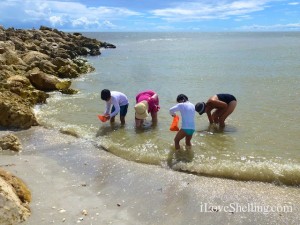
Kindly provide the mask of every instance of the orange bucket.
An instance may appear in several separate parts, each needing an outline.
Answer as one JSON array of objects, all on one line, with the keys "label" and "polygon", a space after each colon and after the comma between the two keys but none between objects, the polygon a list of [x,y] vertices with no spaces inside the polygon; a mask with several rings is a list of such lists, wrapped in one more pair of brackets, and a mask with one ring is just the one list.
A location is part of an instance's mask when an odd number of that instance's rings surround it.
[{"label": "orange bucket", "polygon": [[179,116],[175,115],[173,118],[173,120],[170,127],[170,131],[179,131],[178,123],[179,121]]},{"label": "orange bucket", "polygon": [[106,116],[102,115],[98,115],[99,120],[103,121],[101,122],[106,122],[108,120]]}]

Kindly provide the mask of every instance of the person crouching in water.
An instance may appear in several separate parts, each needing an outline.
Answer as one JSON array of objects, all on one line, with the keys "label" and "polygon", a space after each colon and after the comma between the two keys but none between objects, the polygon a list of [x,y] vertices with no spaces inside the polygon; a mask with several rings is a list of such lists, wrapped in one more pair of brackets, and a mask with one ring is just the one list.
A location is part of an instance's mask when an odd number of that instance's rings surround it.
[{"label": "person crouching in water", "polygon": [[195,130],[195,120],[194,122],[195,116],[195,105],[188,101],[188,97],[183,94],[181,94],[177,96],[177,104],[176,105],[169,109],[169,113],[173,116],[175,116],[178,110],[181,114],[182,121],[181,128],[177,133],[174,139],[175,145],[175,149],[178,150],[180,149],[180,145],[179,143],[181,139],[185,138],[185,142],[188,147],[191,147],[191,141],[193,134]]},{"label": "person crouching in water", "polygon": [[159,102],[158,94],[151,90],[147,90],[141,92],[137,94],[136,99],[136,104],[134,108],[135,110],[135,123],[137,128],[142,127],[143,124],[149,113],[151,114],[152,119],[152,123],[154,126],[157,122],[157,113],[160,109]]},{"label": "person crouching in water", "polygon": [[[225,127],[225,120],[234,110],[237,104],[237,100],[236,99],[233,95],[229,94],[216,94],[208,99],[206,103],[202,102],[197,103],[195,107],[195,111],[196,111],[201,115],[206,112],[209,121],[211,124],[216,123],[217,125],[218,123],[221,128]],[[211,114],[212,110],[216,110],[215,111]]]}]

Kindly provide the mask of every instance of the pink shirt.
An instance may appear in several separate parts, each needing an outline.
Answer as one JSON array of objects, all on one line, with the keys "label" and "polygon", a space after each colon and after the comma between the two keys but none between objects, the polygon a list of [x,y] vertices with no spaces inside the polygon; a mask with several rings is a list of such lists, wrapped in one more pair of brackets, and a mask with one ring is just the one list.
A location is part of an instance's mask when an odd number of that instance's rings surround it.
[{"label": "pink shirt", "polygon": [[147,101],[149,106],[148,111],[149,113],[154,112],[158,112],[160,107],[159,106],[159,101],[158,97],[156,98],[150,98],[157,93],[151,90],[147,90],[147,91],[140,92],[136,97],[136,103],[138,103],[142,101]]}]

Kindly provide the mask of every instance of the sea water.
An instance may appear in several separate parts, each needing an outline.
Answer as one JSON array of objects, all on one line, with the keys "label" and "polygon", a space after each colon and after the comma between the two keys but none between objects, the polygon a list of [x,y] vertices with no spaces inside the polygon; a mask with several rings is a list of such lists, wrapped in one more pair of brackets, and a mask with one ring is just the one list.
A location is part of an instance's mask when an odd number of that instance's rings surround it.
[{"label": "sea water", "polygon": [[[74,95],[64,95],[54,91],[45,105],[37,106],[36,111],[40,123],[47,127],[72,131],[87,140],[121,158],[146,164],[153,164],[175,170],[201,175],[251,181],[273,182],[279,184],[300,185],[300,130],[299,126],[300,122],[300,32],[230,33],[130,33],[84,33],[83,35],[116,45],[116,49],[101,49],[102,55],[86,59],[96,68],[95,72],[84,75],[73,81],[72,87],[80,92]],[[186,149],[181,140],[182,151],[174,151],[173,142],[176,133],[169,130],[172,119],[169,113],[169,108],[175,105],[177,95],[182,93],[187,95],[190,101],[195,104],[200,101],[206,101],[209,97],[218,93],[231,93],[237,98],[237,108],[227,119],[225,129],[220,129],[216,126],[210,126],[206,115],[195,115],[196,131],[192,137],[192,149]],[[101,100],[100,93],[103,88],[125,93],[129,99],[129,107],[125,126],[121,126],[117,115],[115,124],[103,123],[96,117],[105,111],[105,102]],[[136,129],[134,125],[134,107],[136,93],[150,88],[158,93],[161,107],[158,113],[158,125],[151,125],[151,118],[147,118],[143,129]]]}]

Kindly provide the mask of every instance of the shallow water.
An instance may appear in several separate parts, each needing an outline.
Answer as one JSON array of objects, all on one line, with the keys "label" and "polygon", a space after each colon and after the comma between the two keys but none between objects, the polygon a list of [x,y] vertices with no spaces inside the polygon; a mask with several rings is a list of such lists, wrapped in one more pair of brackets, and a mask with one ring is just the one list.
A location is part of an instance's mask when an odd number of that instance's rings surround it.
[{"label": "shallow water", "polygon": [[[293,33],[88,33],[84,35],[115,44],[117,49],[103,49],[101,57],[88,57],[89,61],[97,70],[73,81],[72,87],[79,90],[79,94],[71,96],[54,92],[46,105],[38,106],[36,110],[39,121],[46,126],[55,128],[73,130],[82,137],[93,142],[114,154],[128,160],[159,165],[177,170],[210,176],[229,178],[239,180],[253,180],[296,185],[300,185],[299,128],[300,117],[298,116],[300,99],[299,87],[300,81],[300,50],[300,33]],[[224,131],[210,125],[205,115],[196,115],[196,131],[192,141],[193,146],[190,150],[175,153],[172,146],[175,133],[168,130],[172,120],[167,110],[174,105],[177,95],[181,93],[186,94],[191,102],[205,101],[212,95],[226,92],[235,95],[238,101],[237,108],[227,120],[227,124]],[[121,127],[118,118],[115,125],[100,122],[96,116],[104,111],[105,104],[100,98],[100,91],[105,88],[123,92],[129,97],[130,103],[125,126]],[[134,129],[134,114],[135,94],[146,89],[152,89],[158,92],[160,100],[159,123],[153,127],[149,118],[143,130]]]}]

